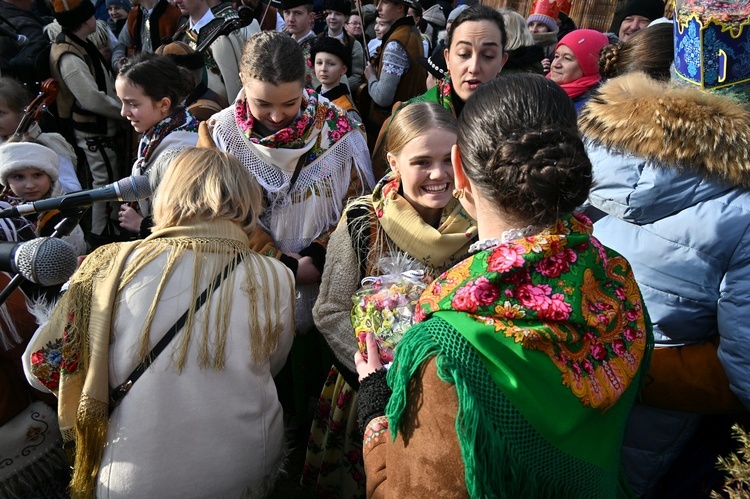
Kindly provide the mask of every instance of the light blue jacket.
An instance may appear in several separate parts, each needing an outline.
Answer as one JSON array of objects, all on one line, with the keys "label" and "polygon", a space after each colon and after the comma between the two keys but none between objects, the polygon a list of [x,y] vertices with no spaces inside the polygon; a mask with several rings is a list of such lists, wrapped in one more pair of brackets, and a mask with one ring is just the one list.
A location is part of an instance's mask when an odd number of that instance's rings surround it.
[{"label": "light blue jacket", "polygon": [[[607,215],[595,223],[594,236],[629,259],[653,323],[656,347],[700,343],[720,334],[719,358],[730,381],[730,388],[750,410],[750,191],[743,186],[750,185],[750,163],[747,159],[750,134],[750,119],[740,117],[748,112],[732,101],[718,102],[715,114],[705,113],[705,123],[684,119],[689,107],[705,105],[700,91],[670,90],[639,75],[640,82],[628,76],[609,81],[584,110],[581,123],[593,169],[593,182],[589,202]],[[647,496],[658,478],[667,470],[698,424],[699,416],[636,406],[627,431],[623,460],[636,493]],[[713,120],[730,124],[734,111],[747,129],[741,143],[725,143],[739,139],[722,126],[714,126]],[[684,154],[694,150],[703,154]]]}]

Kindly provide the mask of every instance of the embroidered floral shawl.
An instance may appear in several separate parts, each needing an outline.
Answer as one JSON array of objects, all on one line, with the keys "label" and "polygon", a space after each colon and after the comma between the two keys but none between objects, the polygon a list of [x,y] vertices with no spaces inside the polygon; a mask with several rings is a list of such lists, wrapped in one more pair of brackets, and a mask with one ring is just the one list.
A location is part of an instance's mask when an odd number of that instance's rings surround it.
[{"label": "embroidered floral shawl", "polygon": [[163,140],[165,138],[172,133],[178,131],[197,133],[199,125],[198,121],[186,107],[180,105],[173,113],[145,132],[139,141],[138,156],[133,170],[144,176],[147,172],[145,168],[151,160],[154,153]]},{"label": "embroidered floral shawl", "polygon": [[611,465],[618,459],[622,426],[613,432],[614,425],[625,425],[629,408],[616,403],[634,382],[641,379],[639,368],[646,364],[653,342],[651,327],[640,293],[628,263],[622,256],[603,246],[591,235],[592,223],[581,215],[569,215],[535,236],[514,240],[480,252],[462,261],[436,279],[423,294],[417,306],[416,317],[421,322],[435,315],[449,323],[475,347],[484,366],[497,386],[536,430],[557,447],[585,461]]},{"label": "embroidered floral shawl", "polygon": [[313,135],[320,130],[325,129],[329,132],[325,134],[318,134],[316,142],[309,152],[305,163],[309,164],[320,156],[353,129],[345,111],[333,105],[326,99],[319,100],[318,94],[312,89],[305,89],[300,114],[289,127],[282,129],[271,135],[263,137],[258,137],[255,127],[255,119],[252,115],[243,92],[237,100],[235,107],[235,117],[237,125],[244,136],[252,142],[269,148],[288,149],[299,149],[305,146]]}]

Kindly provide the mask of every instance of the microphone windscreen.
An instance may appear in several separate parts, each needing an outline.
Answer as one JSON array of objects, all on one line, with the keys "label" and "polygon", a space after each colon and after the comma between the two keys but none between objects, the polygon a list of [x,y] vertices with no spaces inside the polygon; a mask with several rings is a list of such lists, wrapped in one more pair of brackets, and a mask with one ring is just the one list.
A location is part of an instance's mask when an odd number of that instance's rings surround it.
[{"label": "microphone windscreen", "polygon": [[148,177],[136,175],[127,177],[117,182],[120,195],[120,200],[125,202],[136,201],[148,198],[152,193]]},{"label": "microphone windscreen", "polygon": [[15,257],[16,265],[20,274],[28,280],[44,286],[50,286],[66,282],[75,271],[77,266],[77,254],[71,245],[61,239],[45,237],[40,237],[19,245]]}]

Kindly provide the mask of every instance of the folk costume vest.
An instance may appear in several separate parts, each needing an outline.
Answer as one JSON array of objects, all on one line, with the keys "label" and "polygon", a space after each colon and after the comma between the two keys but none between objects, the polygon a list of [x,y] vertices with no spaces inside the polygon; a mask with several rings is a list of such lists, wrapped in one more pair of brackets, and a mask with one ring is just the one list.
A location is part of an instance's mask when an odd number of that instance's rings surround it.
[{"label": "folk costume vest", "polygon": [[[382,53],[389,42],[395,41],[402,45],[409,55],[409,68],[401,77],[395,93],[393,102],[404,102],[426,91],[426,70],[418,63],[417,59],[423,52],[423,48],[421,34],[415,26],[411,17],[406,17],[396,21],[383,38],[382,49],[374,59],[374,65],[377,65],[377,74],[379,79],[382,75],[383,67]],[[385,107],[378,106],[373,100],[370,105],[366,126],[368,130],[380,130],[382,125],[391,113],[391,106]]]}]

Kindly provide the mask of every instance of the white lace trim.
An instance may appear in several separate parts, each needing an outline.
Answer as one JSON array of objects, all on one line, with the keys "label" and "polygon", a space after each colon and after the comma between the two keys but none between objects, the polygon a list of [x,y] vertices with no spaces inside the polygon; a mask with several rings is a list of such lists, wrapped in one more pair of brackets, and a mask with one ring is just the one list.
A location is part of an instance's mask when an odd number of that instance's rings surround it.
[{"label": "white lace trim", "polygon": [[[359,130],[351,131],[313,162],[302,169],[291,193],[286,193],[297,158],[311,149],[306,146],[297,150],[264,148],[247,140],[236,125],[233,105],[212,117],[209,123],[213,140],[217,147],[236,156],[256,179],[266,193],[268,203],[260,219],[261,226],[269,232],[279,250],[286,253],[296,253],[309,246],[313,240],[337,224],[342,214],[346,196],[353,178],[358,177],[363,187],[361,194],[375,186],[367,143]],[[262,157],[275,159],[278,155],[280,163],[271,164]],[[287,168],[278,167],[286,161]],[[285,157],[295,154],[293,158]]]}]

